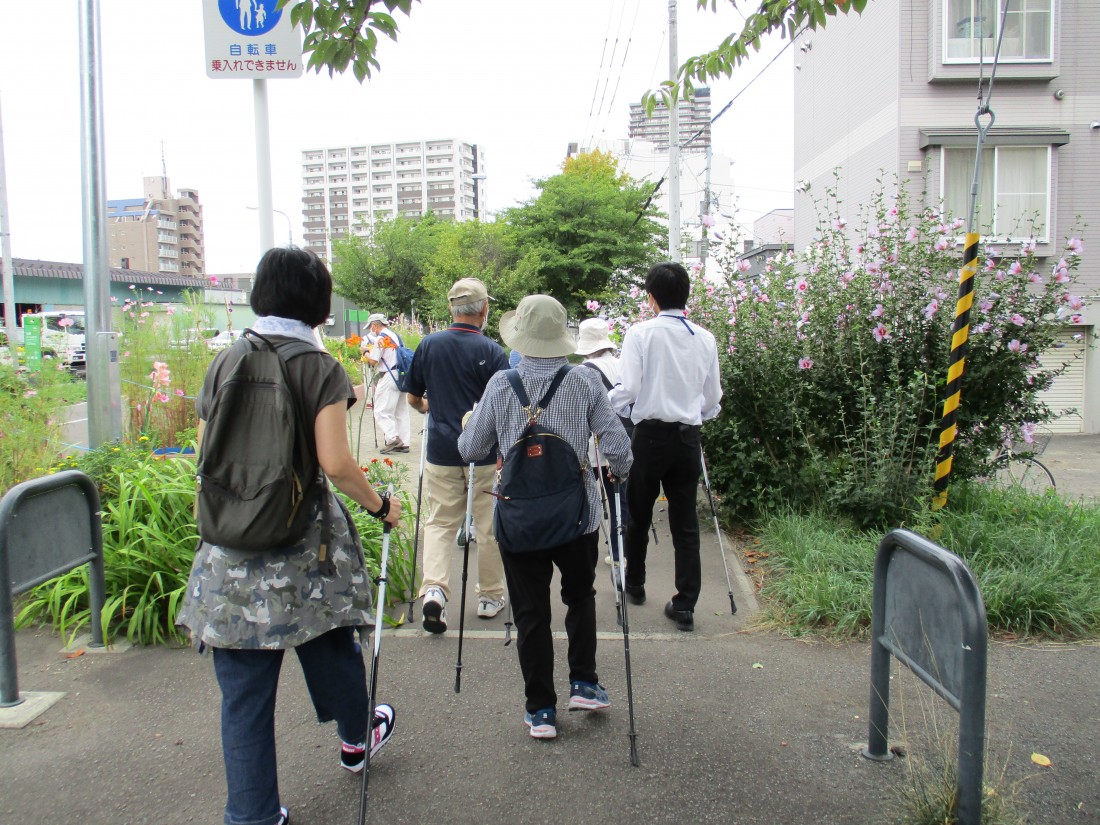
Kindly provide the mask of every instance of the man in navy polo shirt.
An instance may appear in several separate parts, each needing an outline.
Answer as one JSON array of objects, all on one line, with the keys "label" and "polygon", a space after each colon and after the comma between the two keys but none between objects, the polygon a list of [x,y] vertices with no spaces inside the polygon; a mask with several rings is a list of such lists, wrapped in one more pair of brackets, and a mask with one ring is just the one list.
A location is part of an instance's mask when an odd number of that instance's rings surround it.
[{"label": "man in navy polo shirt", "polygon": [[[447,293],[453,322],[449,328],[432,334],[421,340],[406,380],[407,402],[421,413],[430,413],[424,481],[425,539],[421,585],[423,628],[431,633],[443,633],[447,630],[446,603],[450,596],[449,575],[456,534],[464,524],[467,495],[467,467],[459,454],[457,442],[462,430],[462,418],[481,398],[488,380],[499,370],[507,369],[508,359],[500,345],[481,334],[489,311],[487,289],[479,279],[469,278],[458,280]],[[505,605],[503,565],[493,530],[493,499],[491,495],[496,469],[495,451],[475,465],[473,509],[478,558],[478,617],[493,618]]]}]

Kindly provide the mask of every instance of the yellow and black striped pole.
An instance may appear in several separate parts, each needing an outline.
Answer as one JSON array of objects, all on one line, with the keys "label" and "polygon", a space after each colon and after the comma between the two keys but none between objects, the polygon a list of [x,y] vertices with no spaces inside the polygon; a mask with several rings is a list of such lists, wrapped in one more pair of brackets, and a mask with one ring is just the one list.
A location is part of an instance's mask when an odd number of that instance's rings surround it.
[{"label": "yellow and black striped pole", "polygon": [[957,433],[958,410],[961,396],[961,383],[964,371],[969,330],[969,315],[973,300],[974,278],[977,273],[977,254],[980,235],[974,232],[968,232],[965,237],[963,263],[960,270],[958,296],[952,330],[952,337],[948,371],[947,395],[944,403],[934,485],[933,511],[944,507],[947,502],[949,479],[952,467],[954,443]]}]

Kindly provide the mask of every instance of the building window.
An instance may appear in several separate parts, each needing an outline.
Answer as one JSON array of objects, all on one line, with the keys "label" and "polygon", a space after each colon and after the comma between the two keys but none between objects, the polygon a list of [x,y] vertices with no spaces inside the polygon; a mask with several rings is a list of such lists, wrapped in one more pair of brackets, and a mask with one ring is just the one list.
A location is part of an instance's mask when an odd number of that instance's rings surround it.
[{"label": "building window", "polygon": [[[944,0],[945,7],[944,24],[945,45],[944,50],[945,62],[974,62],[984,55],[985,61],[992,62],[995,53],[1001,20],[998,0]],[[1004,32],[1001,41],[1000,60],[1015,62],[1048,62],[1052,60],[1053,46],[1053,0],[1007,0],[1008,5],[1004,20]]]},{"label": "building window", "polygon": [[[1000,239],[1024,240],[1032,237],[1041,242],[1047,242],[1050,210],[1051,151],[1049,146],[996,146],[983,149],[979,185],[979,195],[975,216],[976,226],[983,235]],[[945,208],[950,215],[968,217],[970,188],[973,177],[974,149],[944,147],[943,151],[943,176],[942,191]]]}]

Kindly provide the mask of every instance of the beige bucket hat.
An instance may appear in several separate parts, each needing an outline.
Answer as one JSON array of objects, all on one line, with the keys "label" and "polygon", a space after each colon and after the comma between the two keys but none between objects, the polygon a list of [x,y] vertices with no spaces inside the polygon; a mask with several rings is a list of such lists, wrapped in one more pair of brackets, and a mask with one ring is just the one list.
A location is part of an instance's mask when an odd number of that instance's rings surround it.
[{"label": "beige bucket hat", "polygon": [[608,349],[614,350],[618,347],[609,337],[610,327],[607,321],[601,318],[590,318],[580,323],[577,346],[575,353],[582,356]]},{"label": "beige bucket hat", "polygon": [[511,348],[531,357],[544,358],[567,356],[576,350],[576,340],[567,327],[567,315],[563,306],[555,299],[546,295],[532,295],[523,298],[515,310],[507,312],[500,318],[499,327],[502,339]]}]

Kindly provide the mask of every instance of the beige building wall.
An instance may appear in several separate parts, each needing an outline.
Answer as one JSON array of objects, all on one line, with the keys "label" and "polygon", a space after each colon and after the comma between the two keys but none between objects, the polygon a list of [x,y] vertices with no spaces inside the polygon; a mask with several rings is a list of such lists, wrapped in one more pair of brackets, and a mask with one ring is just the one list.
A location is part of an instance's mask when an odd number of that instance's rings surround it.
[{"label": "beige building wall", "polygon": [[202,207],[197,190],[183,188],[173,196],[167,178],[159,176],[143,178],[143,195],[142,199],[112,200],[108,202],[109,265],[145,271],[196,277],[206,277]]}]

